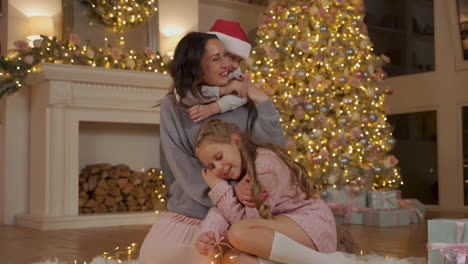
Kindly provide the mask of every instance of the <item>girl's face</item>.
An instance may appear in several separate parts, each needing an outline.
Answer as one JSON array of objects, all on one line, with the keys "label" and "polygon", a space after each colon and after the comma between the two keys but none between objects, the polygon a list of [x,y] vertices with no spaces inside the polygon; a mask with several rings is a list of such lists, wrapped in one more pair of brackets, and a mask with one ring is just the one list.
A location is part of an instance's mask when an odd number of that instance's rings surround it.
[{"label": "girl's face", "polygon": [[197,151],[197,156],[206,167],[216,176],[223,179],[231,179],[235,180],[239,178],[241,174],[242,170],[242,166],[241,155],[239,148],[240,136],[237,134],[233,134],[229,143],[215,143],[208,140],[203,142],[198,146]]},{"label": "girl's face", "polygon": [[243,57],[241,57],[235,54],[228,52],[227,53],[225,57],[228,63],[228,72],[230,73],[236,70],[240,67],[241,62],[243,61]]},{"label": "girl's face", "polygon": [[205,49],[205,53],[201,61],[201,67],[203,71],[203,79],[205,83],[214,86],[223,86],[229,83],[228,73],[228,64],[225,58],[225,54],[226,52],[221,42],[217,39],[210,39],[206,44]]}]

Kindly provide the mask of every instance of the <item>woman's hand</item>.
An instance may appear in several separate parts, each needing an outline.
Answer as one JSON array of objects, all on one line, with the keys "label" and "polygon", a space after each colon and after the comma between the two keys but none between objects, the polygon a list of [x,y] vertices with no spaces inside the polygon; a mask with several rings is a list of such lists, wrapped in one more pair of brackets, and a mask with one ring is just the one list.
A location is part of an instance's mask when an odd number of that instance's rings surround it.
[{"label": "woman's hand", "polygon": [[212,171],[205,168],[202,169],[202,174],[203,178],[211,189],[213,189],[217,184],[221,183],[226,180],[220,178],[215,175],[214,175]]},{"label": "woman's hand", "polygon": [[220,109],[218,103],[216,102],[212,102],[212,103],[204,105],[196,105],[189,108],[189,115],[192,120],[196,123],[201,121],[213,115],[220,113]]},{"label": "woman's hand", "polygon": [[[247,207],[254,208],[255,204],[253,200],[251,189],[250,178],[250,176],[246,175],[240,182],[236,184],[234,188],[236,196],[240,203],[241,203]],[[262,198],[264,202],[268,197],[268,192],[264,189],[262,192]]]},{"label": "woman's hand", "polygon": [[196,248],[200,254],[205,256],[209,255],[210,252],[212,248],[212,245],[216,242],[215,233],[211,231],[210,232],[206,232],[199,235],[195,243]]}]

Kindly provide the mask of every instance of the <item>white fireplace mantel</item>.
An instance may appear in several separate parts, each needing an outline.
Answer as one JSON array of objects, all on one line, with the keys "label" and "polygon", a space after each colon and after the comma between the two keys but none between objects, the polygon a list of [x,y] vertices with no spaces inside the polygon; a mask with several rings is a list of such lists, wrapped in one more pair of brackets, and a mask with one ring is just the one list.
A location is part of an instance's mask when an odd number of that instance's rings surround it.
[{"label": "white fireplace mantel", "polygon": [[17,224],[40,229],[57,229],[153,223],[158,216],[153,212],[127,213],[115,213],[84,215],[78,214],[79,172],[79,121],[150,124],[159,124],[159,108],[154,106],[166,93],[171,84],[171,78],[167,75],[155,73],[54,64],[45,63],[41,72],[32,75],[29,81],[30,86],[29,137],[29,213],[16,216]]}]

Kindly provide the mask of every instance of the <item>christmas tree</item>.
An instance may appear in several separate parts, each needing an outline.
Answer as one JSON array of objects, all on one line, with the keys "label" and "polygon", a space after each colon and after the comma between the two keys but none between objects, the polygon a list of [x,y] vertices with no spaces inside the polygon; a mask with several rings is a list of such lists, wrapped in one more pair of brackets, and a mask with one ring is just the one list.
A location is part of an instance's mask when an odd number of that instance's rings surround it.
[{"label": "christmas tree", "polygon": [[392,135],[392,127],[387,121],[386,115],[388,108],[384,101],[386,96],[391,93],[391,89],[382,84],[387,75],[381,67],[390,59],[384,56],[375,56],[364,20],[365,7],[362,0],[317,0],[313,1],[283,0],[273,2],[267,10],[257,32],[257,41],[251,57],[247,62],[252,73],[251,79],[272,96],[275,104],[280,111],[281,122],[284,128],[287,140],[286,147],[289,152],[299,163],[303,164],[321,187],[332,186],[340,188],[345,185],[350,185],[357,191],[364,187],[383,188],[397,188],[403,183],[397,166],[398,160],[389,152],[397,141]]}]

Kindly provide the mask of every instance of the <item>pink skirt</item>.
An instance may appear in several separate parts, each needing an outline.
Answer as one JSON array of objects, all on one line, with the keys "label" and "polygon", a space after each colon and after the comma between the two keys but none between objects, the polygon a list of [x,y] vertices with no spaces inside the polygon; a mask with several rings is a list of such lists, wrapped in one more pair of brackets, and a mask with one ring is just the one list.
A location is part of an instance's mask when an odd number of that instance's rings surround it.
[{"label": "pink skirt", "polygon": [[172,212],[167,212],[162,214],[153,226],[147,235],[141,247],[137,264],[181,264],[185,263],[198,264],[205,264],[210,263],[208,258],[199,254],[194,245],[195,241],[199,234],[201,220]]}]

